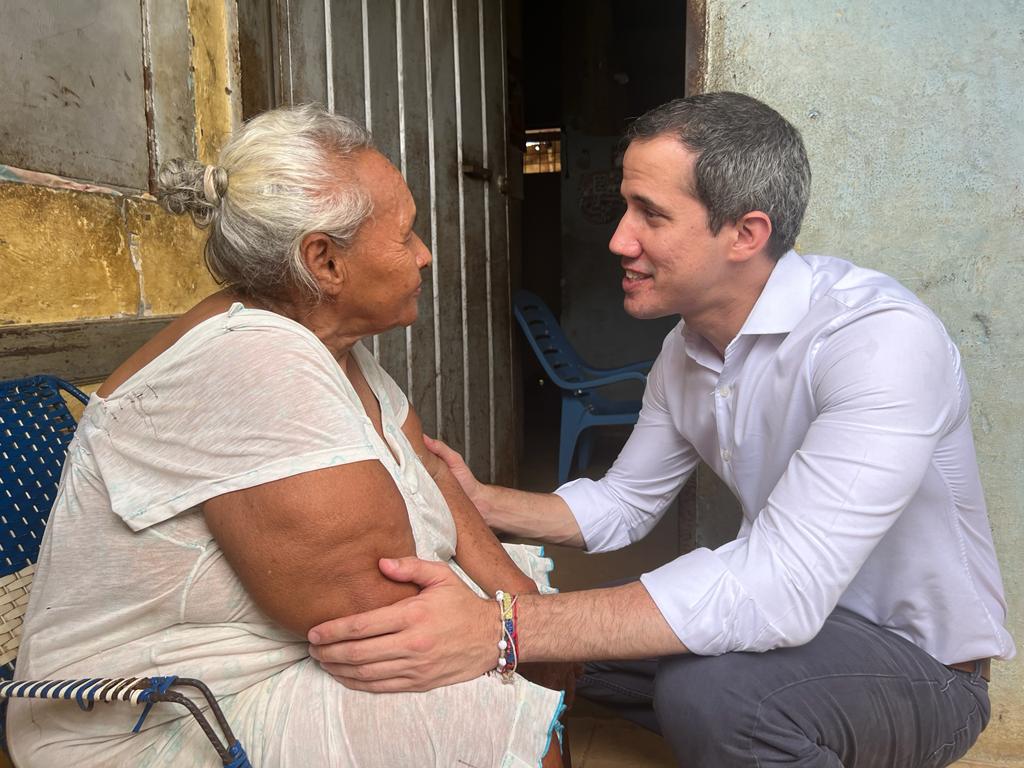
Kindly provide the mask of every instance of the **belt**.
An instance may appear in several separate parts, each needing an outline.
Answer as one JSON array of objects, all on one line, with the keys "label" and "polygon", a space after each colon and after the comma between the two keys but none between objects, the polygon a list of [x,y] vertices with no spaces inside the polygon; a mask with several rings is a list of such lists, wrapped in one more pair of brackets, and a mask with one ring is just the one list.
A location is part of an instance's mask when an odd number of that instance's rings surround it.
[{"label": "belt", "polygon": [[991,659],[988,658],[974,660],[945,665],[950,669],[968,673],[973,673],[979,669],[981,678],[988,682],[991,680]]}]

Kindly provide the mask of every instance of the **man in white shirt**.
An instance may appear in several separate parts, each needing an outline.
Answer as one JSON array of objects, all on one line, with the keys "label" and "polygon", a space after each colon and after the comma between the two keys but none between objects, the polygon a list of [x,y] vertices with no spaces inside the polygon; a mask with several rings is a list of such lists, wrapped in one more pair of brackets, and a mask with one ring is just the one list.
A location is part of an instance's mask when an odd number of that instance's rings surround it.
[{"label": "man in white shirt", "polygon": [[[586,690],[613,690],[650,708],[682,764],[701,766],[943,766],[962,756],[988,722],[989,659],[1014,656],[969,423],[969,393],[958,351],[933,313],[895,280],[838,259],[798,255],[793,248],[809,195],[810,170],[799,132],[772,109],[748,96],[719,92],[673,101],[642,116],[629,131],[621,191],[627,207],[609,247],[622,260],[625,310],[637,318],[681,314],[650,374],[638,423],[618,459],[603,479],[572,481],[552,494],[532,494],[478,483],[446,445],[429,446],[450,465],[491,527],[507,533],[604,551],[625,546],[650,532],[700,460],[706,461],[739,498],[744,518],[736,539],[714,551],[699,548],[621,587],[544,597],[522,596],[514,618],[519,662],[657,658],[646,677],[619,665],[590,665]],[[329,622],[311,630],[312,653],[346,685],[371,690],[415,689],[464,680],[495,665],[495,608],[469,595],[441,566],[410,559],[380,562],[385,575],[424,587],[419,596],[375,612]]]}]

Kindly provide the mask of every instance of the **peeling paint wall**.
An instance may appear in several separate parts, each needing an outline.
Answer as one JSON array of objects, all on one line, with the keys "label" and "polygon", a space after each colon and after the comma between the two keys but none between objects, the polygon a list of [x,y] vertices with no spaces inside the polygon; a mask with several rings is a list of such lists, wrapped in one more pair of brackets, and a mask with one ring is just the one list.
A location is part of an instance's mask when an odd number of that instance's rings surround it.
[{"label": "peeling paint wall", "polygon": [[948,0],[832,2],[825,0],[708,0],[694,3],[703,12],[705,48],[697,90],[741,90],[769,102],[802,129],[814,172],[812,200],[798,245],[801,251],[834,254],[896,276],[938,312],[962,351],[974,395],[973,423],[992,525],[1008,597],[1011,629],[1023,654],[1017,660],[994,665],[992,686],[993,717],[971,759],[1001,761],[999,765],[1024,765],[1024,474],[1024,413],[1022,335],[1024,284],[1020,279],[1024,236],[1024,17],[1019,0],[985,0],[970,4]]},{"label": "peeling paint wall", "polygon": [[[180,313],[216,288],[201,260],[204,237],[186,217],[174,217],[161,210],[147,190],[146,173],[116,189],[102,186],[103,180],[71,180],[40,171],[60,171],[42,152],[31,158],[32,172],[16,166],[30,157],[13,149],[33,146],[32,136],[21,134],[17,142],[0,141],[0,326]],[[149,129],[123,134],[118,152],[129,158],[148,157],[149,177],[159,162],[183,154],[213,161],[239,116],[235,2],[231,0],[143,0],[134,13],[139,34],[123,37],[123,50],[104,52],[112,59],[133,59],[132,72],[144,73],[145,100],[140,95],[134,120]],[[4,76],[27,101],[45,96],[32,91],[46,84],[37,70],[39,60],[7,61]],[[78,25],[90,28],[83,8],[74,4],[38,21],[39,32]],[[84,70],[96,56],[84,47],[79,68]],[[0,28],[0,42],[13,50],[13,43]],[[82,134],[83,143],[96,139],[95,120],[89,135]],[[72,57],[61,65],[73,73],[76,63]],[[22,41],[31,50],[34,43]]]}]

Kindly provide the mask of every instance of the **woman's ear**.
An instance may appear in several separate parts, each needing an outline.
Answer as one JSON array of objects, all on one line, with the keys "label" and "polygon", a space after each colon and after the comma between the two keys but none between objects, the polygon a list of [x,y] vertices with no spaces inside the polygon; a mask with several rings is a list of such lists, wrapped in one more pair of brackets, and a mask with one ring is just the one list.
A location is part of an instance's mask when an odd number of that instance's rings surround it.
[{"label": "woman's ear", "polygon": [[739,218],[733,225],[736,235],[732,247],[731,260],[738,261],[747,261],[756,256],[765,252],[772,230],[771,220],[767,214],[761,211],[750,211]]},{"label": "woman's ear", "polygon": [[321,232],[313,232],[304,237],[300,245],[300,252],[305,265],[325,295],[334,296],[339,292],[345,280],[341,250],[328,235]]}]

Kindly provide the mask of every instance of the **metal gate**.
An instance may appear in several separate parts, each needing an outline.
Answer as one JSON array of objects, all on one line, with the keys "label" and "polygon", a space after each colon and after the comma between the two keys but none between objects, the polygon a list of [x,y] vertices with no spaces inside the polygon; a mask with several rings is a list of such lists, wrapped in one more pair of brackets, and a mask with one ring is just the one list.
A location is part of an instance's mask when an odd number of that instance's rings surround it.
[{"label": "metal gate", "polygon": [[508,483],[512,481],[514,446],[509,270],[506,146],[505,54],[502,0],[238,0],[244,110],[249,114],[277,105],[315,101],[366,124],[379,148],[404,174],[418,207],[417,231],[434,255],[433,265],[425,276],[418,323],[373,338],[372,348],[379,361],[405,389],[429,433],[441,437],[462,452],[478,477]]}]

